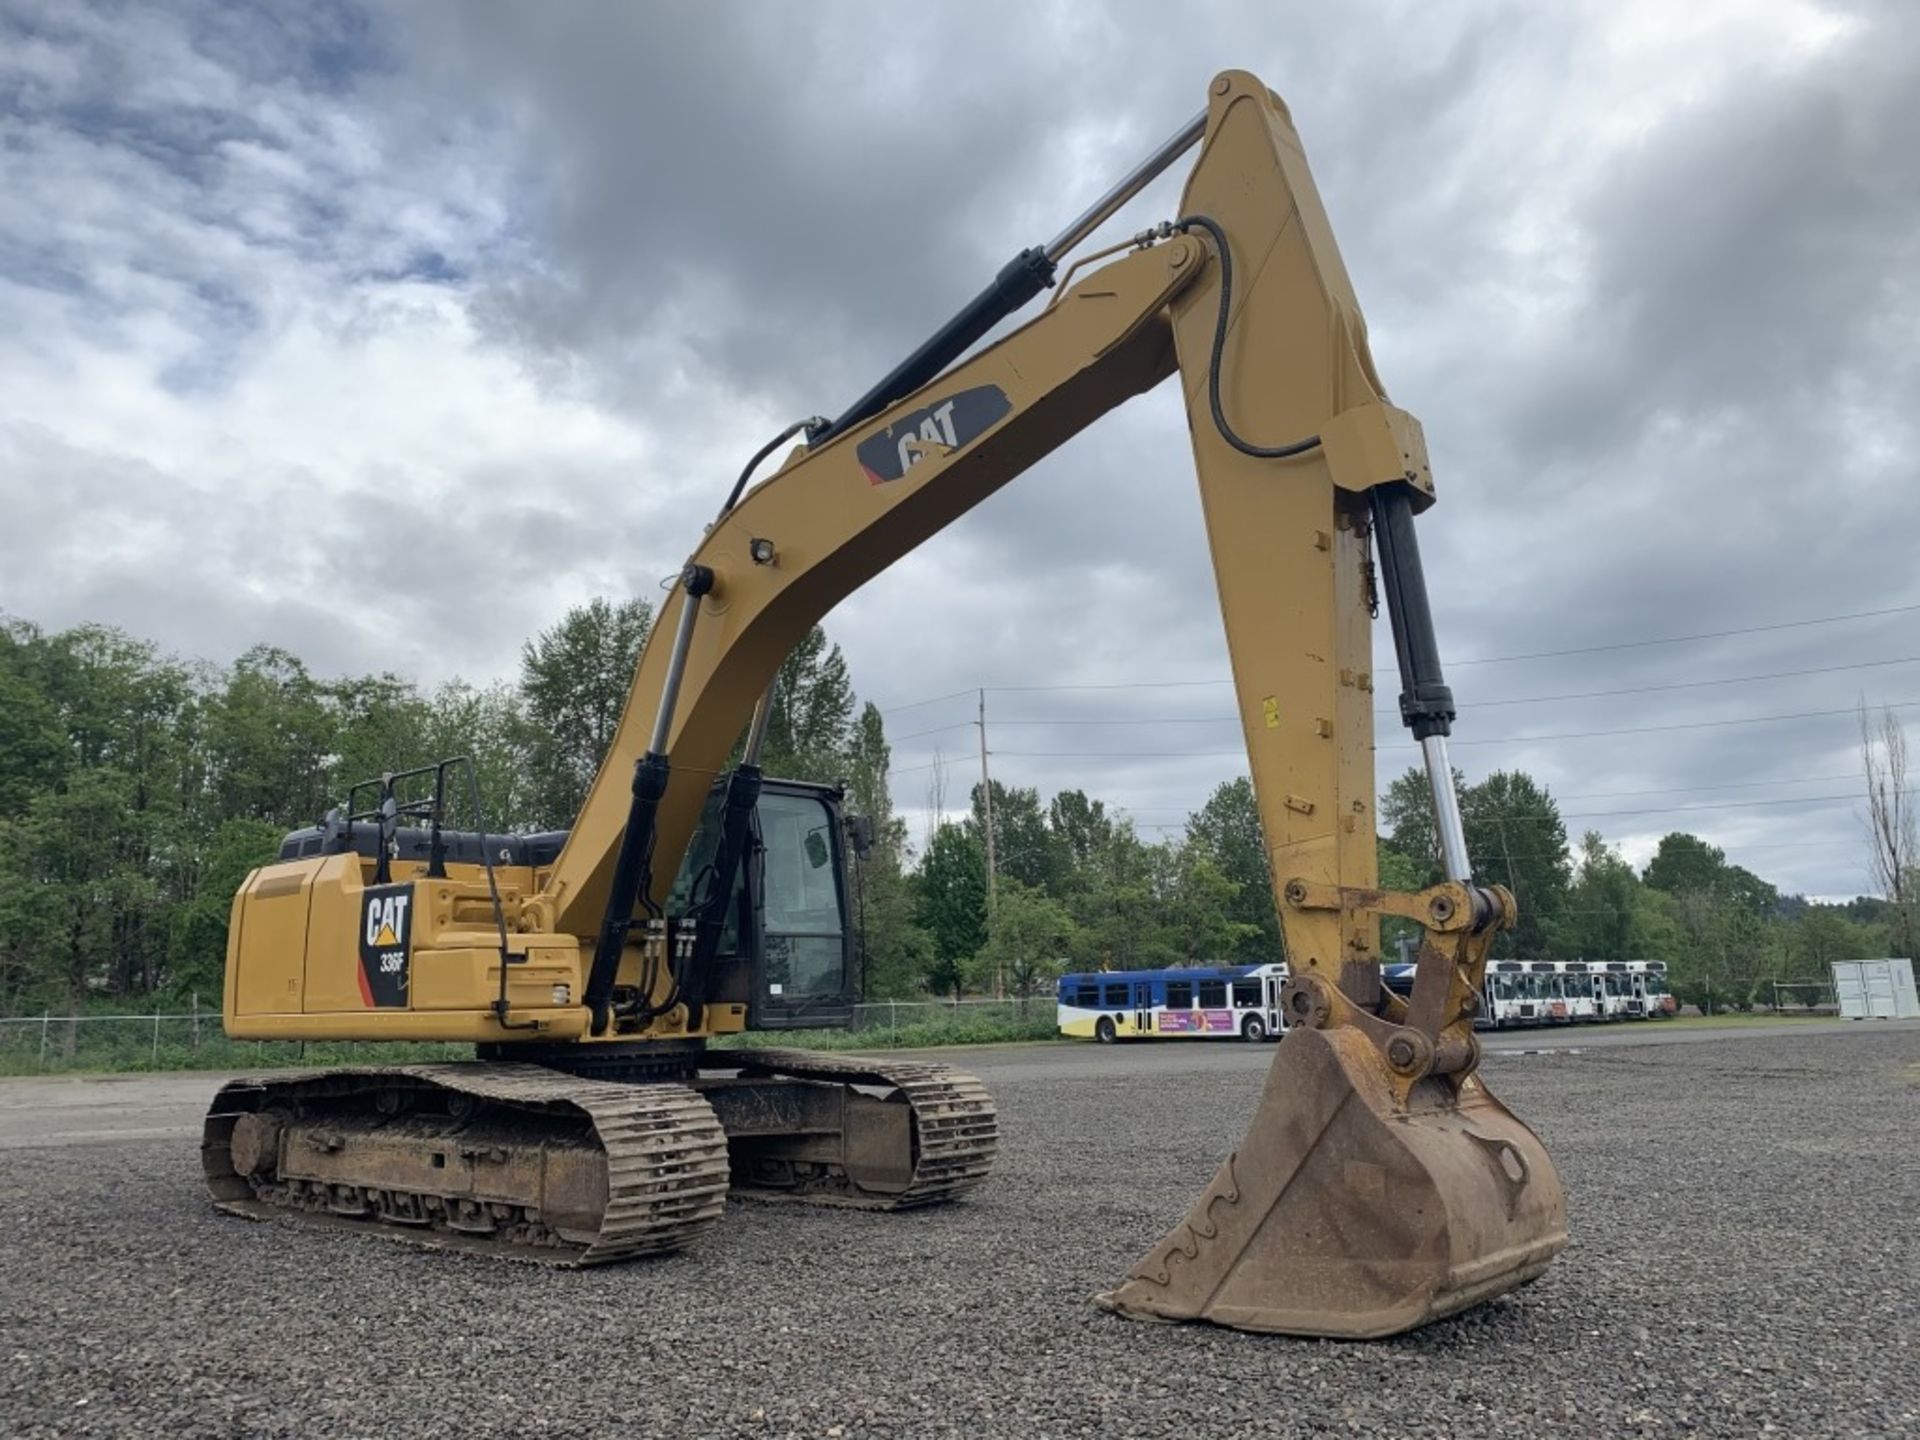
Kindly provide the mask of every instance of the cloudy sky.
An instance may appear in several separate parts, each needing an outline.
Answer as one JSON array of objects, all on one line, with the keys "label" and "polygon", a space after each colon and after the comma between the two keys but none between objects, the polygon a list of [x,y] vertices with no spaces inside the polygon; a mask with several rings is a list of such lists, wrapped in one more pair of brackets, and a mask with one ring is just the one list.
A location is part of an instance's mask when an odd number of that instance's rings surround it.
[{"label": "cloudy sky", "polygon": [[[1290,101],[1396,399],[1423,419],[1444,503],[1422,523],[1430,585],[1462,715],[1455,754],[1470,776],[1518,765],[1552,786],[1575,832],[1592,824],[1640,860],[1667,829],[1694,829],[1788,890],[1850,895],[1868,884],[1853,705],[1920,702],[1920,408],[1920,9],[1899,3],[1281,4],[1012,3],[611,6],[0,3],[0,609],[53,627],[102,620],[216,662],[271,640],[329,674],[388,668],[426,681],[511,675],[522,638],[590,595],[648,593],[682,560],[747,454],[794,416],[839,410],[1025,245],[1040,242],[1199,106],[1217,68],[1251,68]],[[996,776],[1048,790],[1083,785],[1153,827],[1173,827],[1242,762],[1180,405],[1167,386],[1084,435],[828,617],[863,694],[888,708],[902,809],[961,803],[976,759],[971,687],[987,693]],[[1119,235],[1167,214],[1178,192],[1169,178],[1112,223]],[[1416,758],[1384,716],[1381,778]]]}]

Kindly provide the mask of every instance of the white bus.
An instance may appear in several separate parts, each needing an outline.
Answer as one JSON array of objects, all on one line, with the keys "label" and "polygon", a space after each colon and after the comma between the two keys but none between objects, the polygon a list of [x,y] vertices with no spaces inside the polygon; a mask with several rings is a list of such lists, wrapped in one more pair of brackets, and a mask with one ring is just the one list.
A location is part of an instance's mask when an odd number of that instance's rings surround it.
[{"label": "white bus", "polygon": [[1626,961],[1592,961],[1586,963],[1588,986],[1596,1007],[1596,1020],[1607,1021],[1629,1018]]},{"label": "white bus", "polygon": [[[1672,1016],[1677,1008],[1669,987],[1664,961],[1537,961],[1495,960],[1487,963],[1475,1027],[1492,1029]],[[1415,968],[1410,962],[1383,967],[1383,981],[1403,998],[1411,998]]]},{"label": "white bus", "polygon": [[1625,961],[1628,1014],[1636,1018],[1670,1018],[1677,1012],[1677,1002],[1670,988],[1665,962],[1655,960]]},{"label": "white bus", "polygon": [[1550,963],[1515,961],[1489,961],[1484,978],[1481,1010],[1476,1023],[1493,1029],[1544,1024],[1549,1020],[1549,1004],[1555,976],[1537,972],[1533,967],[1540,964],[1550,971]]},{"label": "white bus", "polygon": [[1551,962],[1560,991],[1564,1016],[1555,1016],[1569,1023],[1590,1023],[1599,1018],[1599,1009],[1589,983],[1587,962],[1572,961]]},{"label": "white bus", "polygon": [[1279,994],[1288,974],[1284,962],[1262,965],[1074,973],[1059,979],[1057,1021],[1060,1034],[1110,1043],[1123,1039],[1162,1036],[1176,1038],[1240,1038],[1254,1043],[1282,1035],[1286,1027]]}]

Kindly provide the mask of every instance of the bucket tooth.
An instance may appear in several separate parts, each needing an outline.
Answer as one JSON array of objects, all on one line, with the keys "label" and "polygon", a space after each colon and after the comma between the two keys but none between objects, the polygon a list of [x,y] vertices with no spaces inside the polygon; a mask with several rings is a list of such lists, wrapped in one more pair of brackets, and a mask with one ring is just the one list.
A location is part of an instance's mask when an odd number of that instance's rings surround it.
[{"label": "bucket tooth", "polygon": [[1247,1331],[1369,1339],[1401,1333],[1537,1279],[1566,1242],[1565,1201],[1558,1175],[1535,1135],[1469,1074],[1458,1090],[1444,1078],[1416,1081],[1403,1101],[1378,1050],[1358,1028],[1292,1030],[1276,1057],[1247,1137],[1222,1166],[1186,1216],[1113,1290],[1095,1299],[1102,1308],[1131,1318],[1164,1321],[1200,1320]]}]

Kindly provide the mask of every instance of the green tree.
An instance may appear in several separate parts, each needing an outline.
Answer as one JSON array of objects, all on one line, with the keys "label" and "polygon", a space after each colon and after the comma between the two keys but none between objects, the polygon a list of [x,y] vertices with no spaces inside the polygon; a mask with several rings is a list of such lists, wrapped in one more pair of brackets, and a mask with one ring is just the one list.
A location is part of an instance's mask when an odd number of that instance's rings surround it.
[{"label": "green tree", "polygon": [[[1413,888],[1422,888],[1444,878],[1433,819],[1431,795],[1425,771],[1410,768],[1390,782],[1381,798],[1379,814],[1389,839],[1397,851],[1419,864],[1421,879]],[[1463,794],[1467,788],[1464,775],[1456,769],[1454,776],[1456,790]]]},{"label": "green tree", "polygon": [[932,938],[932,964],[926,976],[929,991],[960,997],[969,965],[987,940],[984,853],[977,835],[968,827],[946,821],[935,828],[920,866],[918,923]]},{"label": "green tree", "polygon": [[905,873],[906,835],[905,825],[893,814],[888,779],[890,752],[880,711],[870,702],[862,706],[852,725],[847,752],[848,801],[854,814],[867,817],[873,828],[873,844],[866,858],[854,857],[851,875],[862,958],[862,995],[869,999],[905,998],[920,990],[935,962],[934,938],[917,922],[920,903],[913,879]]},{"label": "green tree", "polygon": [[39,988],[62,983],[71,996],[99,989],[118,995],[153,989],[165,972],[167,911],[190,883],[194,790],[200,782],[196,745],[197,718],[192,673],[151,646],[105,626],[82,626],[50,637],[30,636],[27,651],[14,650],[8,669],[39,693],[30,711],[61,740],[59,763],[41,769],[42,784],[17,811],[11,846],[18,883],[48,887],[45,898],[68,917],[57,924],[69,943],[56,962],[40,933],[21,936],[22,947],[41,956],[32,977]]},{"label": "green tree", "polygon": [[0,827],[0,868],[12,893],[5,909],[6,948],[28,980],[27,991],[79,1003],[95,992],[125,994],[137,971],[132,952],[120,946],[141,944],[157,907],[158,891],[151,869],[139,862],[152,837],[128,823],[133,784],[124,772],[104,767],[78,771],[63,789],[36,795],[25,815]]},{"label": "green tree", "polygon": [[1557,955],[1568,959],[1619,960],[1645,957],[1646,939],[1640,881],[1633,868],[1592,829],[1583,836],[1566,908],[1550,929],[1551,950]]},{"label": "green tree", "polygon": [[1673,832],[1664,837],[1641,877],[1648,886],[1674,894],[1698,894],[1758,917],[1771,917],[1781,908],[1778,890],[1743,867],[1727,863],[1724,852],[1691,834]]},{"label": "green tree", "polygon": [[[995,879],[1005,878],[1029,887],[1046,887],[1056,873],[1055,844],[1035,788],[1007,787],[996,780],[992,784]],[[985,836],[983,787],[976,784],[970,794],[972,813],[968,823],[975,836]]]},{"label": "green tree", "polygon": [[642,646],[654,617],[650,603],[638,597],[619,604],[597,598],[569,610],[558,623],[527,641],[522,652],[520,690],[527,723],[527,764],[532,784],[531,806],[535,823],[547,827],[569,826],[578,812],[622,717]]},{"label": "green tree", "polygon": [[1048,887],[1053,894],[1065,896],[1085,888],[1091,881],[1090,872],[1099,857],[1113,842],[1114,824],[1103,802],[1089,798],[1083,790],[1058,791],[1048,806],[1047,827],[1052,836],[1056,872]]},{"label": "green tree", "polygon": [[1209,855],[1189,845],[1167,851],[1171,884],[1163,902],[1165,914],[1187,965],[1209,965],[1270,962],[1278,958],[1276,943],[1262,926],[1236,918],[1243,886],[1224,874]]},{"label": "green tree", "polygon": [[873,859],[857,865],[852,875],[856,926],[861,937],[862,997],[870,1000],[907,998],[928,989],[937,973],[944,977],[933,936],[921,923],[922,903],[914,877],[905,873],[895,857],[905,829],[897,820],[885,859],[877,843]]},{"label": "green tree", "polygon": [[[1884,931],[1850,921],[1841,907],[1815,904],[1807,906],[1791,925],[1786,938],[1786,964],[1782,979],[1800,984],[1824,985],[1830,982],[1833,962],[1873,958],[1885,951]],[[1823,992],[1803,989],[1796,992],[1803,1004],[1812,1005]]]},{"label": "green tree", "polygon": [[845,778],[848,784],[850,802],[855,812],[872,818],[877,833],[891,821],[893,813],[888,775],[892,754],[886,738],[883,716],[876,706],[867,701],[850,727],[846,752]]},{"label": "green tree", "polygon": [[216,817],[258,819],[281,825],[316,822],[335,799],[332,770],[337,725],[323,686],[313,679],[300,659],[283,650],[261,645],[240,656],[219,690],[206,699],[204,718],[210,800]]},{"label": "green tree", "polygon": [[[390,773],[435,763],[445,752],[435,753],[432,708],[411,683],[391,674],[343,678],[322,686],[324,702],[331,713],[334,738],[333,755],[328,769],[330,796],[344,800],[350,786]],[[357,803],[372,803],[373,791],[363,793]]]},{"label": "green tree", "polygon": [[1518,924],[1495,941],[1497,952],[1536,959],[1548,953],[1548,935],[1565,906],[1570,880],[1566,829],[1549,791],[1523,772],[1496,771],[1462,795],[1462,815],[1477,876],[1506,885],[1513,891],[1519,913]]},{"label": "green tree", "polygon": [[[1379,882],[1384,889],[1406,892],[1419,891],[1429,883],[1429,866],[1427,860],[1409,855],[1388,837],[1380,837],[1377,846]],[[1421,926],[1410,920],[1391,916],[1381,919],[1381,956],[1390,964],[1399,962],[1403,938],[1416,948],[1423,932]],[[1407,958],[1413,958],[1411,947]]]},{"label": "green tree", "polygon": [[850,777],[856,700],[843,654],[817,625],[790,652],[777,672],[762,764],[769,775],[831,784]]},{"label": "green tree", "polygon": [[1003,882],[997,894],[985,944],[976,953],[973,969],[974,982],[982,988],[995,988],[1011,996],[1027,997],[1050,985],[1063,970],[1076,938],[1076,925],[1065,907],[1047,894],[1011,878]]},{"label": "green tree", "polygon": [[540,823],[540,802],[528,749],[529,726],[518,690],[501,682],[480,689],[457,679],[442,685],[429,699],[424,724],[424,754],[435,761],[465,755],[473,760],[480,792],[481,816],[473,816],[464,774],[450,775],[449,814],[464,828],[475,828],[481,820],[493,832],[533,829]]},{"label": "green tree", "polygon": [[1228,885],[1217,920],[1233,925],[1238,938],[1231,948],[1232,957],[1246,963],[1264,963],[1282,959],[1283,951],[1264,838],[1251,781],[1243,777],[1221,784],[1187,822],[1186,847],[1196,861],[1203,861]]},{"label": "green tree", "polygon": [[236,818],[223,821],[196,863],[194,892],[171,912],[168,942],[170,988],[178,992],[196,991],[210,998],[221,992],[231,907],[234,896],[250,871],[277,858],[283,827],[256,819]]},{"label": "green tree", "polygon": [[[1571,877],[1565,825],[1549,792],[1525,773],[1497,771],[1475,785],[1466,785],[1458,771],[1455,776],[1469,858],[1477,880],[1506,885],[1515,895],[1519,916],[1518,925],[1495,940],[1495,954],[1538,958],[1547,953],[1550,931],[1565,905]],[[1430,790],[1424,772],[1411,768],[1392,782],[1381,800],[1381,816],[1395,848],[1408,857],[1427,857],[1424,886],[1444,879],[1431,812]]]},{"label": "green tree", "polygon": [[59,714],[45,692],[44,677],[46,641],[37,628],[20,621],[0,621],[0,815],[15,815],[24,810],[33,795],[56,786],[68,762],[67,736]]},{"label": "green tree", "polygon": [[1076,924],[1075,965],[1084,970],[1155,968],[1187,963],[1191,950],[1187,937],[1179,933],[1168,900],[1174,889],[1175,864],[1167,847],[1145,845],[1128,822],[1116,821],[1089,868],[1090,881],[1066,899]]},{"label": "green tree", "polygon": [[1725,867],[1724,852],[1693,835],[1676,832],[1663,837],[1654,856],[1645,868],[1642,878],[1648,886],[1674,894],[1691,892],[1712,894],[1718,892]]}]

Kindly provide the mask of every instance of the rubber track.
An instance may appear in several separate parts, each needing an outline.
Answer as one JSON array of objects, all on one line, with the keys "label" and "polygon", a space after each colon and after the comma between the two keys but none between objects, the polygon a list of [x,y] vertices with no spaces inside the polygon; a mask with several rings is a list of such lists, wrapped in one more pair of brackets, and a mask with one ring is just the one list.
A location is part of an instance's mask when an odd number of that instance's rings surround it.
[{"label": "rubber track", "polygon": [[[328,1223],[429,1248],[450,1248],[569,1267],[595,1265],[684,1248],[722,1218],[729,1176],[726,1140],[719,1122],[706,1100],[684,1085],[590,1082],[537,1066],[472,1062],[390,1067],[361,1067],[236,1080],[221,1088],[206,1119],[202,1163],[217,1208],[236,1214]],[[368,1097],[396,1076],[467,1094],[533,1114],[585,1113],[607,1157],[609,1194],[599,1233],[591,1244],[533,1245],[362,1220],[342,1220],[262,1200],[232,1168],[228,1141],[238,1115],[306,1094],[336,1098],[363,1087]]]},{"label": "rubber track", "polygon": [[853,1190],[792,1192],[755,1189],[734,1191],[760,1198],[775,1198],[876,1210],[897,1210],[945,1202],[974,1189],[988,1177],[997,1151],[997,1113],[989,1092],[974,1076],[941,1064],[887,1061],[864,1056],[842,1056],[802,1050],[759,1047],[706,1052],[701,1068],[724,1068],[842,1084],[887,1087],[901,1094],[914,1112],[914,1168],[908,1188],[896,1194],[880,1195]]}]

